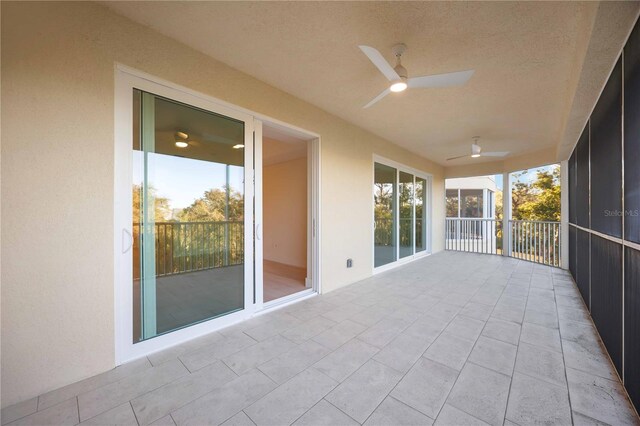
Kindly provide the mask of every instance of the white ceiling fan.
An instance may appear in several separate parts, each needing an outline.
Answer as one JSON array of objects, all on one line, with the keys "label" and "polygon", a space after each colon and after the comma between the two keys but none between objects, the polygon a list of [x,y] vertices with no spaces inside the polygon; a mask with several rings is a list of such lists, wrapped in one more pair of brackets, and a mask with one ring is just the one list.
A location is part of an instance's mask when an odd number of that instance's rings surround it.
[{"label": "white ceiling fan", "polygon": [[482,152],[480,145],[478,144],[479,136],[475,136],[472,138],[474,141],[471,146],[471,155],[455,156],[457,157],[447,158],[446,161],[448,161],[466,157],[477,158],[482,156],[489,157],[503,157],[510,153],[508,151],[494,152]]},{"label": "white ceiling fan", "polygon": [[408,78],[407,70],[401,64],[401,57],[407,48],[405,44],[400,43],[394,46],[392,51],[396,58],[396,66],[392,67],[384,58],[379,51],[372,47],[361,45],[359,47],[362,51],[390,82],[390,86],[363,107],[368,108],[386,96],[390,92],[401,92],[409,88],[424,88],[456,86],[465,84],[473,74],[475,70],[471,70],[426,76]]}]

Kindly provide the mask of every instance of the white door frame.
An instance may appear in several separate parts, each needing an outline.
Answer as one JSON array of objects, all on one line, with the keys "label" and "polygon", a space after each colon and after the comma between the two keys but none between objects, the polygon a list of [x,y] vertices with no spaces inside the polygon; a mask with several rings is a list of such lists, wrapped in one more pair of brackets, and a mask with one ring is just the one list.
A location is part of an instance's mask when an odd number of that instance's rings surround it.
[{"label": "white door frame", "polygon": [[[261,313],[267,312],[269,307],[254,305],[254,232],[246,232],[253,229],[254,223],[252,203],[254,199],[254,128],[255,120],[267,121],[271,124],[282,127],[314,139],[312,145],[314,160],[312,174],[314,196],[312,212],[315,226],[313,235],[312,266],[313,289],[319,293],[321,280],[319,259],[320,247],[320,137],[316,134],[234,105],[120,64],[115,64],[114,133],[114,289],[115,352],[116,365],[156,352],[250,318],[262,309]],[[131,179],[132,175],[133,87],[245,122],[245,217],[244,221],[245,237],[245,260],[244,264],[245,284],[245,309],[133,344],[133,311],[131,243],[132,212],[131,207],[132,194]],[[289,301],[285,300],[278,307]]]},{"label": "white door frame", "polygon": [[[255,266],[255,310],[259,312],[286,305],[308,296],[321,293],[319,253],[320,241],[319,227],[320,207],[320,138],[316,135],[283,123],[274,122],[267,119],[254,119],[254,144],[254,164],[256,180],[255,195]],[[307,289],[269,302],[264,302],[263,273],[263,201],[262,181],[263,173],[263,153],[262,140],[264,124],[275,127],[284,132],[293,134],[308,143],[308,153],[307,216],[307,281]]]}]

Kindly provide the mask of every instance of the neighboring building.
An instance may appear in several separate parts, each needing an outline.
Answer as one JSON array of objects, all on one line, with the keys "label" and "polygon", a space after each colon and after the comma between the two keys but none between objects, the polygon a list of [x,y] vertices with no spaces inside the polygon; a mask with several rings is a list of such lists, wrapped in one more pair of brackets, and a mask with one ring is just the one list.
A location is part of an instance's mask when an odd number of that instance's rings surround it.
[{"label": "neighboring building", "polygon": [[475,218],[496,219],[495,195],[498,190],[495,180],[495,176],[479,176],[478,177],[458,178],[448,179],[445,181],[446,195],[446,214],[447,218]]}]

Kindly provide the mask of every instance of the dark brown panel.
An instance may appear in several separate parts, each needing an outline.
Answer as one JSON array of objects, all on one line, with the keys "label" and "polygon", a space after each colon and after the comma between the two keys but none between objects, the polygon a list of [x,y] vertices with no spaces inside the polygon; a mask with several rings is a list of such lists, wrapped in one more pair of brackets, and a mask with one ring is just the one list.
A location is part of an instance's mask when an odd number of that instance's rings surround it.
[{"label": "dark brown panel", "polygon": [[568,196],[569,204],[569,222],[575,224],[576,222],[576,192],[577,188],[576,175],[576,154],[575,149],[568,161],[568,184],[569,198]]},{"label": "dark brown panel", "polygon": [[590,310],[590,262],[589,233],[581,230],[577,230],[576,249],[576,283],[586,305]]},{"label": "dark brown panel", "polygon": [[591,313],[593,320],[617,370],[622,376],[622,329],[623,325],[622,310],[622,245],[595,235],[591,235]]},{"label": "dark brown panel", "polygon": [[576,232],[576,228],[572,226],[569,226],[569,270],[575,282],[576,278],[576,239],[577,237]]},{"label": "dark brown panel", "polygon": [[616,237],[622,237],[622,62],[620,58],[613,70],[591,116],[590,146],[591,176],[590,180],[591,196],[591,229]]},{"label": "dark brown panel", "polygon": [[640,411],[640,251],[625,247],[625,340],[625,366],[624,379],[627,390],[636,409]]},{"label": "dark brown panel", "polygon": [[578,142],[575,150],[576,160],[576,192],[575,197],[576,213],[576,222],[580,227],[589,228],[589,140],[589,124],[587,124]]},{"label": "dark brown panel", "polygon": [[625,238],[640,244],[640,121],[637,117],[640,117],[640,26],[636,25],[624,49],[624,174],[624,178],[625,232]]}]

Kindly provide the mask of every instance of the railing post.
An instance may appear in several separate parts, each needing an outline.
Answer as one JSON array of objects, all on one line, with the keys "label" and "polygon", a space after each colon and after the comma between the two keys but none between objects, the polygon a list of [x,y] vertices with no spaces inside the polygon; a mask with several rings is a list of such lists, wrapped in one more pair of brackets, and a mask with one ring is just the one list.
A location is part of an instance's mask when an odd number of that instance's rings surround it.
[{"label": "railing post", "polygon": [[560,267],[565,270],[569,268],[569,254],[568,233],[569,229],[568,225],[569,203],[568,167],[568,162],[566,160],[560,162],[560,177],[561,199],[561,216],[558,236],[559,240],[558,243],[560,251]]},{"label": "railing post", "polygon": [[511,179],[510,173],[506,171],[503,175],[503,240],[502,244],[503,248],[502,253],[505,256],[511,256],[512,250],[512,238],[510,222],[512,215]]}]

